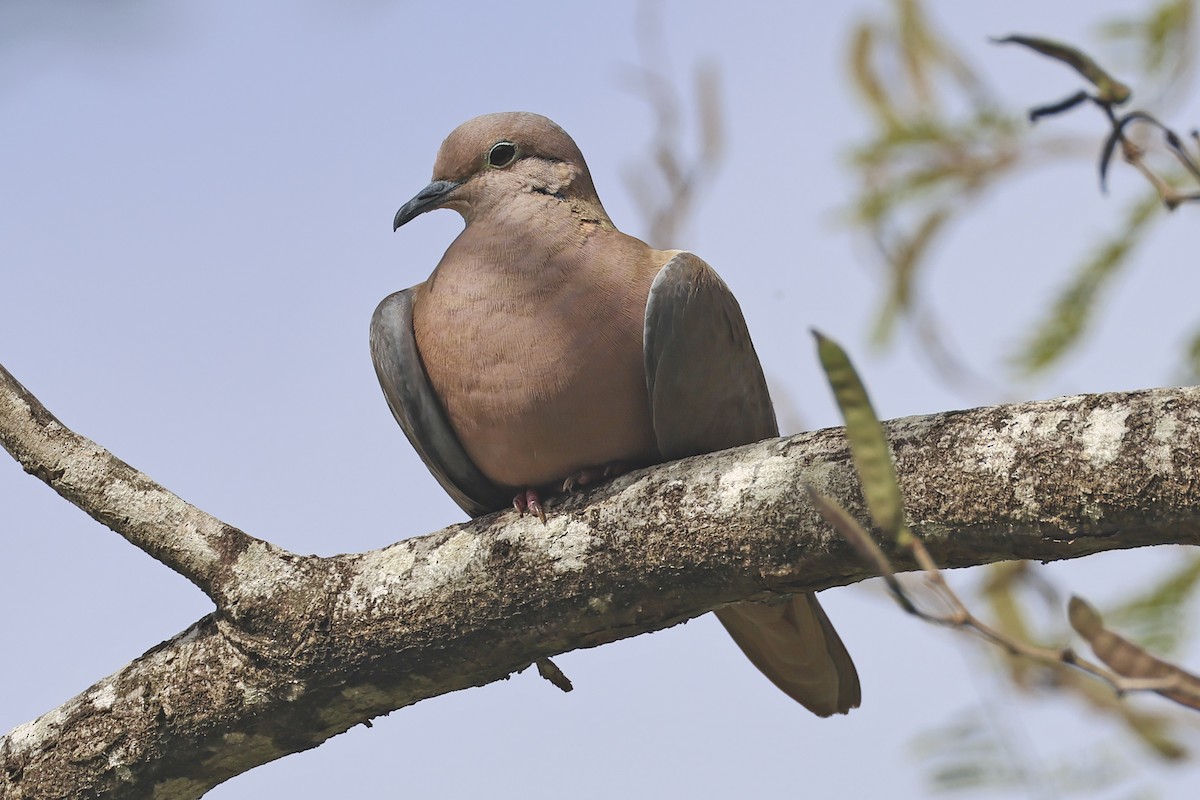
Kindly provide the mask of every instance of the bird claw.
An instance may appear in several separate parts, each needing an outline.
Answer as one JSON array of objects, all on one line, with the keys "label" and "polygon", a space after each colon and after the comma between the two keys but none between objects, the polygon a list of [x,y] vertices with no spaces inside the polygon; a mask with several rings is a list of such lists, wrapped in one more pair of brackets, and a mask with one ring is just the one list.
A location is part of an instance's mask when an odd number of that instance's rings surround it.
[{"label": "bird claw", "polygon": [[591,480],[587,470],[580,473],[570,476],[564,480],[561,490],[564,493],[573,493],[579,488],[588,484]]},{"label": "bird claw", "polygon": [[546,524],[546,517],[538,492],[534,489],[528,489],[515,495],[512,502],[514,509],[518,512],[519,516],[524,516],[527,512],[535,516],[544,524]]},{"label": "bird claw", "polygon": [[567,493],[572,493],[581,488],[601,480],[617,476],[629,471],[631,465],[621,462],[613,462],[602,467],[588,468],[568,477],[562,485],[562,492]]},{"label": "bird claw", "polygon": [[[629,463],[614,462],[607,465],[582,470],[565,479],[560,490],[564,493],[571,493],[597,482],[625,473],[633,467]],[[513,498],[512,505],[519,515],[523,516],[528,513],[537,517],[545,525],[546,517],[538,490],[528,489],[517,493]]]}]

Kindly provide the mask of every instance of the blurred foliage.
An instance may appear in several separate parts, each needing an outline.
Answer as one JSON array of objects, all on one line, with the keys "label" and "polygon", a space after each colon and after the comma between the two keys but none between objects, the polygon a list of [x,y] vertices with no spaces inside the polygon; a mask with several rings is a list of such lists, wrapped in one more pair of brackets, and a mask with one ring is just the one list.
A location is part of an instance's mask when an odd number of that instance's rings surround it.
[{"label": "blurred foliage", "polygon": [[[639,63],[624,67],[619,79],[624,87],[644,99],[655,120],[655,131],[646,162],[632,165],[623,170],[623,178],[648,227],[643,239],[656,248],[669,249],[678,239],[679,230],[688,219],[698,200],[719,170],[725,151],[725,133],[718,71],[713,63],[701,63],[695,67],[692,77],[692,96],[695,118],[690,124],[684,114],[686,103],[671,72],[668,41],[662,19],[662,3],[643,3],[638,7],[637,42]],[[695,155],[687,156],[685,129],[693,125],[700,144]]]},{"label": "blurred foliage", "polygon": [[[850,153],[862,183],[851,216],[877,249],[888,278],[872,338],[879,346],[890,340],[901,318],[913,323],[934,365],[947,383],[960,383],[968,368],[948,361],[945,343],[929,333],[938,329],[920,295],[920,276],[950,224],[970,209],[970,201],[1020,169],[1045,166],[1089,152],[1105,139],[1108,151],[1120,140],[1126,156],[1139,153],[1140,145],[1100,130],[1094,140],[1068,139],[1029,127],[1021,110],[1004,109],[962,55],[935,30],[919,0],[891,0],[889,18],[864,20],[851,32],[849,66],[853,84],[864,101],[874,126],[871,136]],[[1086,255],[1071,272],[1065,287],[1010,361],[1019,375],[1032,375],[1058,364],[1085,333],[1114,277],[1129,265],[1135,244],[1145,237],[1159,205],[1152,199],[1136,203],[1126,214],[1122,230]],[[1137,87],[1164,98],[1178,95],[1192,72],[1196,51],[1195,0],[1169,0],[1149,4],[1144,15],[1105,22],[1100,28],[1105,42],[1132,55]],[[1099,63],[1077,49],[1027,37],[1007,37],[1072,66],[1098,89],[1095,96],[1082,91],[1062,102],[1042,106],[1038,113],[1059,113],[1087,99],[1112,105],[1127,99],[1127,88],[1099,68]],[[1200,330],[1187,353],[1190,371],[1200,378]],[[1157,122],[1139,112],[1134,117]]]},{"label": "blurred foliage", "polygon": [[[925,731],[912,742],[915,753],[923,761],[931,789],[939,793],[1007,790],[1031,796],[1055,797],[1069,795],[1127,797],[1138,788],[1134,782],[1147,776],[1141,764],[1143,752],[1163,761],[1177,763],[1191,755],[1181,740],[1192,719],[1165,706],[1150,705],[1146,711],[1136,699],[1120,697],[1105,685],[1064,663],[1036,661],[989,648],[982,654],[1010,678],[1010,686],[1029,696],[1080,700],[1093,714],[1110,719],[1114,733],[1098,744],[1070,742],[1055,751],[1033,750],[1023,734],[1030,715],[1047,710],[1024,710],[1018,715],[1014,704],[1003,699],[1004,686],[984,693],[980,705]],[[1062,627],[1062,597],[1037,566],[1027,562],[1007,562],[990,568],[982,593],[990,609],[994,627],[1013,640],[1055,647],[1067,638]],[[1157,626],[1180,610],[1195,588],[1200,565],[1190,559],[1170,580],[1123,605]],[[1142,745],[1141,749],[1128,747],[1120,730]],[[1034,621],[1057,620],[1057,626],[1048,631]],[[1114,613],[1113,618],[1130,619],[1131,615]]]},{"label": "blurred foliage", "polygon": [[[1150,231],[1174,176],[1159,181],[1141,161],[1141,144],[1124,138],[1125,125],[1112,109],[1128,99],[1128,89],[1082,51],[1024,36],[1012,40],[1075,68],[1094,89],[1034,109],[1034,116],[1058,114],[1088,100],[1105,109],[1114,131],[1099,130],[1093,139],[1069,139],[1026,123],[1024,109],[1004,109],[961,55],[935,31],[918,0],[891,0],[889,19],[863,21],[850,39],[850,74],[874,124],[871,136],[852,151],[852,163],[862,179],[852,218],[878,250],[888,280],[873,335],[877,345],[889,341],[901,319],[912,325],[946,383],[959,383],[969,369],[953,362],[920,292],[920,277],[949,226],[970,210],[972,200],[1017,172],[1099,152],[1110,157],[1118,144],[1155,189],[1128,206],[1116,231],[1100,242],[1080,242],[1086,253],[1065,275],[1064,284],[1011,359],[1017,375],[1033,375],[1055,366],[1082,338],[1099,312],[1104,295]],[[939,791],[1023,790],[1030,795],[1097,794],[1117,780],[1112,759],[1067,747],[1051,767],[1044,755],[1025,752],[1004,719],[1010,708],[991,708],[939,727],[918,741],[933,787]],[[995,656],[1013,685],[1022,693],[1071,698],[1118,724],[1141,748],[1112,745],[1128,764],[1137,764],[1139,751],[1171,763],[1186,758],[1184,713],[1159,704],[1131,702],[1065,666],[1047,666],[1000,654]],[[1144,15],[1107,22],[1100,28],[1105,41],[1126,54],[1137,91],[1168,99],[1180,96],[1194,68],[1196,48],[1195,0],[1148,3]],[[1071,633],[1062,622],[1063,598],[1034,565],[1016,562],[989,567],[984,592],[993,626],[1013,639],[1050,645],[1067,641]],[[1106,613],[1113,627],[1153,652],[1172,653],[1187,637],[1186,613],[1200,583],[1200,559],[1193,558]],[[1200,380],[1200,326],[1186,352],[1192,379]],[[1148,121],[1134,136],[1161,126],[1154,118],[1134,112],[1137,121]],[[1040,630],[1035,621],[1060,620],[1054,630]],[[1048,99],[1031,97],[1030,107]],[[1187,168],[1187,152],[1178,160]]]},{"label": "blurred foliage", "polygon": [[1133,51],[1135,55],[1131,66],[1141,72],[1146,81],[1157,84],[1160,92],[1175,90],[1188,81],[1196,58],[1195,4],[1190,0],[1167,0],[1153,5],[1145,15],[1111,20],[1102,24],[1099,29],[1101,36],[1110,42]]},{"label": "blurred foliage", "polygon": [[918,272],[947,223],[964,209],[964,201],[1013,169],[1019,156],[1024,124],[1019,118],[1001,112],[995,98],[961,56],[933,29],[918,0],[893,0],[893,20],[861,22],[851,34],[850,69],[854,85],[865,100],[874,123],[873,137],[852,152],[853,165],[862,177],[862,187],[853,209],[853,220],[870,236],[889,273],[888,287],[872,336],[880,345],[892,335],[898,318],[914,313]]},{"label": "blurred foliage", "polygon": [[1088,750],[1067,746],[1060,752],[1029,755],[1026,743],[1005,717],[1006,709],[998,703],[991,707],[967,709],[952,719],[918,736],[912,744],[912,752],[925,766],[931,791],[938,794],[1005,791],[1006,795],[1039,798],[1050,798],[1074,795],[1106,796],[1125,798],[1137,796],[1139,776],[1130,760],[1117,743]]},{"label": "blurred foliage", "polygon": [[[877,345],[889,342],[900,323],[910,324],[944,380],[978,389],[989,381],[955,358],[921,291],[921,277],[948,230],[972,209],[972,201],[1014,174],[1100,153],[1111,133],[1100,128],[1092,138],[1063,136],[1048,125],[1030,127],[1027,108],[1006,108],[957,48],[937,31],[920,0],[889,0],[887,19],[865,19],[852,30],[847,65],[873,125],[869,136],[851,151],[852,164],[861,180],[850,218],[877,250],[887,278],[872,336]],[[1031,753],[1023,743],[1015,706],[987,692],[977,708],[920,736],[914,746],[935,791],[1007,791],[1040,798],[1082,794],[1126,797],[1145,796],[1145,760],[1178,763],[1189,755],[1183,739],[1195,729],[1187,714],[1161,702],[1121,699],[1108,687],[1063,664],[1048,666],[989,650],[1007,684],[1023,695],[1072,700],[1113,723],[1114,734],[1098,747],[1067,741],[1057,754]],[[624,69],[622,83],[644,99],[657,124],[648,159],[629,169],[625,177],[649,227],[647,240],[659,246],[672,242],[718,168],[725,148],[721,97],[716,72],[703,64],[693,71],[688,92],[672,72],[659,3],[641,5],[638,63]],[[1040,108],[1057,114],[1089,99],[1119,104],[1123,85],[1101,67],[1117,63],[1141,96],[1174,97],[1182,94],[1196,61],[1196,0],[1147,1],[1144,14],[1102,23],[1100,36],[1113,50],[1095,62],[1084,52],[1024,36],[1014,40],[1074,67],[1095,90]],[[1161,195],[1150,191],[1125,209],[1119,226],[1103,241],[1081,242],[1079,264],[1064,269],[1064,281],[1038,325],[1026,333],[1010,364],[1018,375],[1033,375],[1059,364],[1097,317],[1105,295],[1160,215]],[[1012,639],[1053,646],[1070,640],[1062,595],[1035,564],[1013,562],[988,566],[983,592],[992,625]],[[1104,611],[1113,628],[1154,653],[1177,652],[1190,630],[1186,614],[1200,584],[1200,558],[1190,558],[1135,596]],[[1200,382],[1200,323],[1188,349],[1191,374]],[[1030,98],[1030,108],[1048,99]]]},{"label": "blurred foliage", "polygon": [[[1129,735],[1143,744],[1147,751],[1164,760],[1175,761],[1186,757],[1189,753],[1180,739],[1180,727],[1187,718],[1166,706],[1149,703],[1150,711],[1143,710],[1140,705],[1116,694],[1109,688],[1064,665],[1045,667],[1020,658],[1001,656],[1003,666],[1016,687],[1026,692],[1054,692],[1081,700],[1091,709],[1121,723]],[[1008,562],[991,566],[982,592],[990,608],[992,624],[1005,634],[1021,640],[1051,646],[1068,640],[1067,630],[1062,624],[1063,602],[1057,589],[1045,579],[1040,569],[1030,562]],[[1155,608],[1160,616],[1154,626],[1159,629],[1173,626],[1181,629],[1180,612],[1194,595],[1197,579],[1185,571],[1176,573],[1110,614],[1115,625],[1129,618],[1129,609],[1138,608],[1141,613],[1143,631],[1151,627],[1147,620]],[[1058,626],[1048,631],[1039,630],[1034,621],[1048,618],[1058,621]],[[1040,601],[1030,613],[1029,600],[1031,594]]]},{"label": "blurred foliage", "polygon": [[931,789],[939,793],[988,788],[1021,789],[1040,783],[1023,772],[1019,761],[1010,757],[1009,748],[994,726],[983,719],[980,709],[972,709],[918,736],[911,746],[918,759],[926,763]]},{"label": "blurred foliage", "polygon": [[1147,232],[1151,221],[1160,207],[1158,194],[1149,193],[1129,208],[1121,230],[1096,246],[1092,255],[1084,260],[1052,303],[1048,314],[1013,357],[1013,362],[1022,372],[1031,373],[1047,368],[1057,361],[1082,335],[1098,307],[1101,294],[1128,261],[1128,257]]},{"label": "blurred foliage", "polygon": [[[1107,717],[1151,753],[1164,761],[1180,761],[1189,754],[1178,732],[1180,718],[1169,710],[1146,711],[1120,694],[1121,678],[1173,680],[1172,684],[1153,689],[1163,696],[1196,710],[1200,678],[1146,650],[1145,646],[1105,625],[1100,613],[1076,595],[1067,603],[1069,626],[1089,644],[1094,654],[1111,672],[1100,671],[1077,650],[1063,648],[1062,595],[1030,562],[1015,561],[993,565],[983,590],[994,621],[986,624],[962,602],[905,524],[901,492],[885,433],[862,382],[846,353],[837,343],[814,330],[821,364],[843,417],[852,459],[870,516],[882,535],[910,551],[924,574],[927,586],[948,607],[944,613],[926,611],[904,587],[880,546],[850,513],[806,484],[810,499],[826,520],[883,579],[892,595],[906,612],[932,623],[973,632],[993,644],[1014,687],[1025,692],[1051,692],[1083,701],[1093,711]],[[957,727],[947,736],[934,735],[937,760],[931,759],[931,782],[938,792],[1020,785],[1032,793],[1056,795],[1064,786],[1074,792],[1112,787],[1111,777],[1095,782],[1096,768],[1080,769],[1080,760],[1074,749],[1054,776],[1018,748],[995,746],[1003,737],[1000,724],[977,724],[964,731]],[[1200,581],[1200,559],[1194,559],[1162,582],[1122,606],[1116,621],[1138,621],[1163,638],[1167,630],[1180,631],[1177,618]],[[1024,596],[1031,587],[1047,607],[1040,616],[1060,620],[1057,630],[1045,635],[1031,623]]]},{"label": "blurred foliage", "polygon": [[[1127,797],[1138,788],[1130,782],[1145,775],[1143,753],[1160,762],[1180,763],[1191,755],[1182,738],[1195,727],[1193,718],[1166,705],[1120,697],[1108,687],[1063,664],[1043,664],[990,649],[984,654],[1020,693],[1043,699],[1072,699],[1114,724],[1113,728],[1142,746],[1130,749],[1119,735],[1085,747],[1069,742],[1059,753],[1031,752],[1021,733],[1032,710],[1017,715],[1013,704],[995,699],[1001,688],[985,693],[979,707],[956,719],[933,726],[915,740],[914,748],[924,763],[931,787],[941,793],[1023,789],[1030,796],[1078,795]],[[988,567],[981,593],[987,604],[991,624],[1008,637],[1051,647],[1069,640],[1062,613],[1063,597],[1039,566],[1030,562],[1005,562]],[[1180,644],[1187,627],[1181,619],[1200,582],[1200,558],[1192,557],[1165,578],[1108,612],[1112,624],[1146,647],[1168,653]]]},{"label": "blurred foliage", "polygon": [[1177,381],[1180,385],[1193,385],[1200,384],[1200,327],[1197,327],[1190,336],[1185,351],[1185,359],[1180,376]]},{"label": "blurred foliage", "polygon": [[1189,605],[1195,598],[1200,585],[1200,556],[1181,549],[1181,565],[1162,579],[1126,601],[1110,607],[1104,615],[1112,627],[1121,629],[1125,635],[1149,650],[1162,654],[1172,654],[1179,651],[1182,643],[1188,640],[1191,634],[1191,621],[1186,612]]}]

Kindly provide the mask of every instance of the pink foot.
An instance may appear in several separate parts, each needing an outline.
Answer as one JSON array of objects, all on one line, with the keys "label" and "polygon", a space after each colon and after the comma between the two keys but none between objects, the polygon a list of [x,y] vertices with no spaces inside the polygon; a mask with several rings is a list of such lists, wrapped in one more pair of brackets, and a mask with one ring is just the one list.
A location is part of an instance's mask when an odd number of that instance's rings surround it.
[{"label": "pink foot", "polygon": [[527,512],[538,517],[543,524],[546,524],[546,517],[540,499],[538,492],[534,489],[529,489],[515,495],[512,502],[514,508],[520,516],[524,516]]}]

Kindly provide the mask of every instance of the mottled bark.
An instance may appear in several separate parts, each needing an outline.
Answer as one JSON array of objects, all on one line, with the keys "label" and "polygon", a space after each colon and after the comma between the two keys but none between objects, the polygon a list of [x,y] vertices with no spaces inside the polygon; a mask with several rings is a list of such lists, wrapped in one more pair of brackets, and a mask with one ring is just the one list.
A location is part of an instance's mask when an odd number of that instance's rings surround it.
[{"label": "mottled bark", "polygon": [[[547,524],[505,513],[404,541],[378,551],[325,558],[293,555],[232,528],[189,505],[57,421],[0,368],[0,441],[23,466],[75,504],[199,586],[216,601],[218,610],[53,711],[0,739],[0,795],[7,798],[197,797],[217,783],[265,762],[309,747],[370,718],[435,695],[498,680],[542,657],[660,629],[730,602],[781,592],[848,584],[869,576],[847,546],[834,538],[801,491],[805,481],[860,515],[861,501],[840,428],[813,432],[631,473],[588,493],[550,504]],[[944,566],[965,566],[1012,558],[1061,559],[1112,549],[1167,543],[1197,543],[1200,526],[1200,389],[1163,390],[1069,398],[904,419],[887,424],[913,527]]]}]

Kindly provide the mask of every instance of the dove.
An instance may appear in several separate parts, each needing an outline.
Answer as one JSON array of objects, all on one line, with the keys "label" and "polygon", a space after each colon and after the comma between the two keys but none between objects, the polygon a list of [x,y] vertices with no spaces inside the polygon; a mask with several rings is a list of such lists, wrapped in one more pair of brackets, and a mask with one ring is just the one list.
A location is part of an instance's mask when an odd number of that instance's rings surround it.
[{"label": "dove", "polygon": [[[420,458],[452,499],[473,518],[511,506],[545,519],[545,499],[633,469],[776,437],[779,432],[768,389],[741,310],[729,288],[709,265],[689,251],[655,249],[616,228],[602,206],[582,153],[569,135],[548,117],[515,111],[475,117],[452,131],[438,150],[431,182],[400,208],[393,219],[396,230],[427,211],[444,208],[459,212],[466,225],[424,282],[383,299],[372,318],[370,342],[374,366],[389,407]],[[751,662],[781,690],[820,717],[846,712],[860,704],[860,682],[849,653],[814,595],[804,592],[777,604],[743,602],[716,610],[717,617]]]}]

